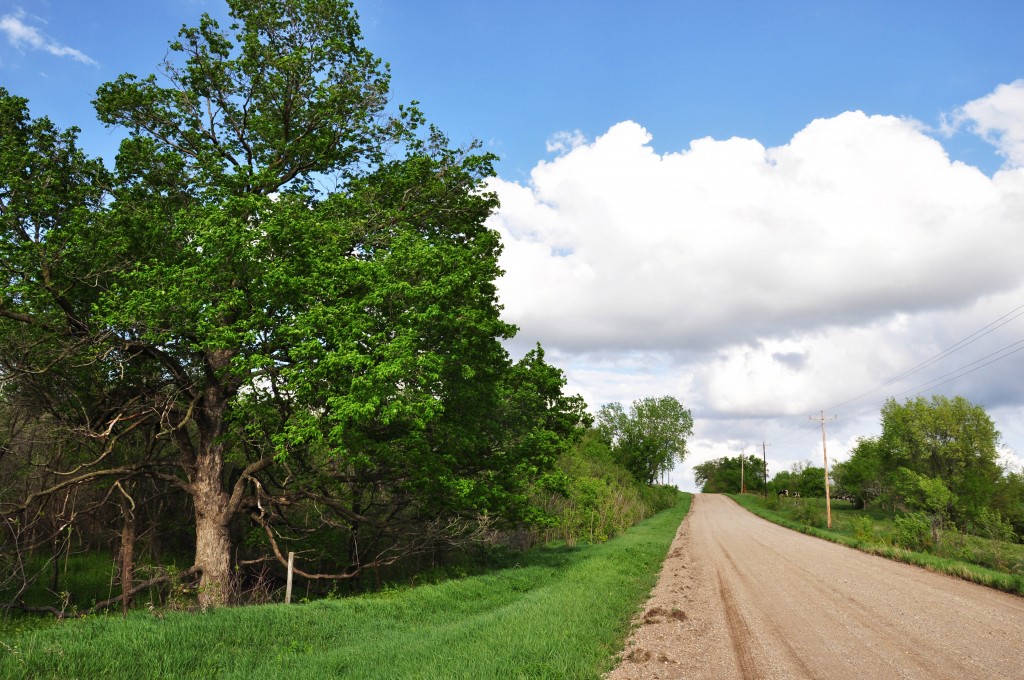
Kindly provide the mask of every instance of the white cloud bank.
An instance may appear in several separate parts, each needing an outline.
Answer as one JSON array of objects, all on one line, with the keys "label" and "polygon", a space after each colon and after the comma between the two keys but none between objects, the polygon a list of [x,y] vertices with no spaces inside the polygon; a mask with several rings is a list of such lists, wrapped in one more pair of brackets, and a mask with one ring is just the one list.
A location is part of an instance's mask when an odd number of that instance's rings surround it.
[{"label": "white cloud bank", "polygon": [[856,112],[812,122],[785,146],[767,149],[753,139],[695,140],[688,151],[659,155],[649,147],[650,135],[636,122],[619,123],[590,144],[582,144],[533,169],[529,186],[496,181],[503,206],[493,222],[504,236],[506,276],[500,287],[509,318],[561,348],[576,350],[679,347],[710,348],[754,337],[788,335],[794,330],[871,321],[897,310],[908,312],[960,304],[1017,285],[1024,240],[1016,237],[1024,192],[1024,174],[1004,171],[992,180],[973,167],[950,161],[939,143],[926,135],[911,121]]},{"label": "white cloud bank", "polygon": [[947,129],[955,130],[960,127],[966,127],[995,145],[999,153],[1006,158],[1007,167],[1024,167],[1024,80],[1018,80],[1012,83],[1001,85],[988,95],[970,102],[957,110],[947,122]]},{"label": "white cloud bank", "polygon": [[25,14],[24,10],[18,9],[14,13],[0,17],[0,33],[5,34],[10,44],[19,49],[27,48],[43,51],[58,57],[69,57],[76,61],[89,65],[97,65],[96,61],[77,49],[56,42],[43,35],[38,29],[24,22]]},{"label": "white cloud bank", "polygon": [[[524,342],[541,341],[591,405],[674,393],[694,408],[695,416],[718,419],[703,434],[702,450],[733,440],[728,420],[811,413],[871,389],[1024,302],[1024,81],[1017,81],[957,110],[950,121],[991,141],[1008,163],[992,177],[951,158],[917,121],[852,112],[813,121],[783,146],[767,148],[754,139],[695,139],[685,151],[659,154],[650,147],[651,135],[637,122],[621,122],[590,142],[576,132],[553,136],[548,149],[560,155],[533,168],[528,184],[493,181],[503,206],[491,220],[505,244],[500,292],[508,320],[518,325]],[[1007,403],[1024,399],[1013,371],[1004,370],[974,398]],[[839,432],[836,437],[850,442],[858,432]]]}]

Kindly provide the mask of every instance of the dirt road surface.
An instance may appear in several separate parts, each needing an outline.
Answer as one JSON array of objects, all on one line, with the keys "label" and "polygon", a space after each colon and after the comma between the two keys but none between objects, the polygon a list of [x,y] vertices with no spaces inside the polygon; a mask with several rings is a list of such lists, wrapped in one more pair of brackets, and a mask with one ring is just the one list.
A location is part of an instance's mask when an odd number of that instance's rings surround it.
[{"label": "dirt road surface", "polygon": [[613,679],[684,678],[829,678],[886,679],[890,678],[967,679],[1024,678],[1024,599],[908,565],[897,563],[782,528],[745,511],[726,496],[698,494],[671,547],[658,583],[617,668],[608,676]]}]

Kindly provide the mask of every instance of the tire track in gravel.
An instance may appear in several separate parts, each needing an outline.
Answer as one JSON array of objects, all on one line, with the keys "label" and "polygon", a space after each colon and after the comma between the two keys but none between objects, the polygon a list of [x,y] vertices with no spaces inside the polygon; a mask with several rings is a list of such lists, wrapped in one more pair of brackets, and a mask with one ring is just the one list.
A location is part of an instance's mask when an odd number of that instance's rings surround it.
[{"label": "tire track in gravel", "polygon": [[[896,563],[782,528],[746,512],[727,497],[698,494],[670,549],[659,580],[616,669],[609,678],[921,678],[932,680],[975,678],[1024,678],[1024,599],[907,565]],[[674,617],[657,616],[672,610]]]}]

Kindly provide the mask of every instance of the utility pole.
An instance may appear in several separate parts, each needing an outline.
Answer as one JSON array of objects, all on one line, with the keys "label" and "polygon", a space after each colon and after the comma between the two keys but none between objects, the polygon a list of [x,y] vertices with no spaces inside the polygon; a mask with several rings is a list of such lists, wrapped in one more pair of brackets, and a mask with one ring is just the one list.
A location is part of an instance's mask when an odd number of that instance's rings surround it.
[{"label": "utility pole", "polygon": [[767,484],[768,482],[767,475],[766,454],[765,447],[772,444],[762,441],[763,464],[764,466],[763,470],[764,476],[763,480],[764,482],[764,494],[765,500],[767,497]]},{"label": "utility pole", "polygon": [[745,465],[744,461],[745,455],[745,450],[741,454],[741,489],[740,494],[746,494],[745,481]]},{"label": "utility pole", "polygon": [[830,491],[828,462],[826,448],[826,435],[825,422],[828,420],[835,420],[836,416],[825,417],[823,410],[818,417],[808,416],[812,420],[819,420],[822,432],[823,450],[824,470],[826,497],[827,519],[827,527],[831,529],[832,523],[830,501]]}]

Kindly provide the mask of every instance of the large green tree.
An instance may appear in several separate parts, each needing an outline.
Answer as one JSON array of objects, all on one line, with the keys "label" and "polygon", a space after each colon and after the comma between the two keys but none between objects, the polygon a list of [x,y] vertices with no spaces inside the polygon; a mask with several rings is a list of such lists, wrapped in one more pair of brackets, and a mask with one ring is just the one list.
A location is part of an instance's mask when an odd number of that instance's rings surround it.
[{"label": "large green tree", "polygon": [[687,456],[686,441],[692,433],[693,421],[690,412],[674,396],[635,400],[627,413],[621,403],[613,403],[602,406],[597,415],[598,429],[606,443],[610,446],[617,461],[632,473],[637,480],[652,485],[660,474],[672,470],[676,462],[680,462]]},{"label": "large green tree", "polygon": [[928,399],[920,397],[900,403],[892,399],[888,400],[882,410],[882,433],[877,443],[882,467],[890,477],[902,468],[926,478],[939,479],[957,498],[955,512],[960,518],[968,517],[990,504],[995,490],[995,484],[1003,472],[998,463],[999,432],[983,407],[958,396],[952,398],[936,395]]},{"label": "large green tree", "polygon": [[[59,132],[46,119],[30,119],[25,100],[0,92],[0,269],[0,359],[12,389],[95,444],[95,455],[19,506],[25,512],[36,497],[96,479],[156,478],[188,495],[195,512],[195,565],[203,606],[228,602],[232,578],[232,523],[246,514],[266,537],[266,548],[283,561],[281,520],[295,539],[317,517],[348,538],[349,564],[334,574],[302,572],[311,578],[349,576],[436,541],[448,524],[430,519],[488,513],[522,516],[531,484],[544,475],[584,418],[582,401],[562,397],[563,376],[536,352],[514,365],[499,342],[515,331],[499,317],[495,285],[500,241],[483,223],[497,203],[482,184],[492,173],[491,156],[455,148],[411,106],[388,110],[388,70],[363,47],[355,13],[346,0],[228,0],[232,25],[225,30],[207,15],[173,41],[159,77],[126,74],[100,88],[95,104],[102,121],[128,130],[112,173],[76,149],[74,130]],[[111,455],[128,433],[143,431],[159,445]],[[364,531],[375,537],[371,553],[358,540]]]}]

